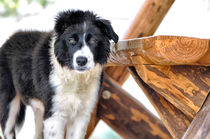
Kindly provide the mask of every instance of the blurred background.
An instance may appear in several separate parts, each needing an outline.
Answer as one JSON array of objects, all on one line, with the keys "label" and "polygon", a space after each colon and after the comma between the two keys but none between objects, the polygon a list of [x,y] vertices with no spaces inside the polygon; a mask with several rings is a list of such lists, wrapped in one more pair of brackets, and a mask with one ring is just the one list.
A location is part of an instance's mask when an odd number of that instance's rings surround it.
[{"label": "blurred background", "polygon": [[[32,30],[49,31],[53,29],[54,25],[54,19],[58,11],[62,11],[68,9],[75,9],[88,10],[92,11],[96,13],[100,16],[111,21],[114,29],[121,39],[123,38],[132,23],[144,0],[83,0],[0,0],[0,46],[8,39],[11,34],[19,30]],[[159,27],[154,35],[171,35],[184,36],[204,38],[210,38],[210,0],[176,0],[167,14]],[[139,101],[156,116],[158,117],[156,112],[144,94],[132,78],[133,77],[129,77],[129,79],[124,83],[123,88],[126,90]],[[121,139],[121,137],[102,121],[100,121],[97,126],[93,134],[90,138],[93,139]],[[30,107],[27,107],[26,121],[17,139],[29,139],[33,138],[34,132],[34,118],[33,113]]]}]

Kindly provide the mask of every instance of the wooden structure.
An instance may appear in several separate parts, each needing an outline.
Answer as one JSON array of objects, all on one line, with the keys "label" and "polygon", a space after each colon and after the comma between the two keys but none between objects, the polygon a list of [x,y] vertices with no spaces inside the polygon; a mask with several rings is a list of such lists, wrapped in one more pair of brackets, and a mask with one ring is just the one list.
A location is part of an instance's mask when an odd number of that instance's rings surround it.
[{"label": "wooden structure", "polygon": [[[178,139],[182,138],[189,139],[206,139],[210,138],[210,70],[210,39],[204,39],[175,36],[162,36],[144,37],[153,35],[162,20],[174,1],[172,0],[146,0],[139,12],[133,24],[125,37],[126,40],[111,45],[111,53],[105,72],[104,81],[99,100],[94,112],[88,129],[86,139],[90,135],[100,118],[105,122],[124,138],[128,139],[161,138],[168,139],[173,138]],[[121,88],[121,86],[127,78],[130,73],[146,95],[160,116],[161,120],[157,118],[144,107],[143,105]]]}]

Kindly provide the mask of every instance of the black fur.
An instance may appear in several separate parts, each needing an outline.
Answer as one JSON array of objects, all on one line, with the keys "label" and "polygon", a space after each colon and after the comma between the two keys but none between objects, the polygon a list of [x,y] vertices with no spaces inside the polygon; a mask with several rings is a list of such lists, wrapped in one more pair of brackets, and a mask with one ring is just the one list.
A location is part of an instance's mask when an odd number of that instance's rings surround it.
[{"label": "black fur", "polygon": [[[9,105],[13,99],[18,93],[21,97],[20,110],[17,117],[16,122],[17,125],[21,124],[24,120],[25,112],[25,106],[22,104],[29,104],[30,99],[35,98],[43,102],[45,109],[44,119],[51,116],[52,100],[54,93],[54,91],[49,82],[49,77],[52,67],[50,57],[50,48],[52,37],[55,37],[54,52],[60,65],[68,67],[70,70],[74,70],[72,63],[72,56],[75,51],[82,47],[82,42],[81,38],[82,34],[87,33],[85,41],[90,47],[91,51],[94,55],[94,63],[105,64],[109,55],[110,50],[109,46],[110,44],[109,40],[118,41],[118,36],[114,31],[109,21],[98,17],[90,11],[66,11],[58,14],[56,18],[55,29],[51,32],[40,32],[36,31],[24,32],[19,32],[15,34],[4,44],[0,50],[0,124],[4,131],[5,127],[5,123],[8,119]],[[76,43],[69,43],[69,39],[73,38]],[[84,23],[86,27],[85,33],[83,29]],[[93,43],[90,42],[94,39]],[[13,130],[10,132],[14,132],[14,128]]]},{"label": "black fur", "polygon": [[93,13],[89,11],[84,12],[82,11],[67,11],[59,13],[57,17],[56,18],[55,31],[60,35],[69,27],[73,25],[85,23],[83,22],[89,22],[95,25],[99,28],[100,28],[104,36],[108,37],[109,41],[110,40],[112,39],[115,43],[118,42],[118,36],[114,31],[109,21],[104,19],[102,19]]},{"label": "black fur", "polygon": [[[101,19],[95,15],[91,12],[87,11],[86,12],[80,11],[68,11],[60,13],[57,17],[56,20],[55,30],[58,36],[56,41],[55,44],[55,53],[58,58],[58,60],[61,64],[63,66],[68,65],[71,69],[72,67],[71,62],[72,64],[72,54],[82,46],[82,39],[77,35],[75,37],[75,34],[83,34],[84,33],[83,28],[83,24],[86,23],[87,29],[86,33],[88,34],[86,40],[87,44],[93,37],[93,39],[97,38],[97,43],[91,47],[90,47],[95,57],[94,56],[95,61],[101,64],[104,64],[107,60],[107,56],[108,58],[110,50],[109,46],[110,44],[109,40],[113,39],[116,43],[118,41],[118,37],[116,33],[114,31],[109,21],[104,19]],[[74,45],[69,44],[69,38],[74,38],[78,43]],[[66,59],[71,59],[67,61],[66,60]],[[97,47],[97,46],[101,46],[102,47]]]}]

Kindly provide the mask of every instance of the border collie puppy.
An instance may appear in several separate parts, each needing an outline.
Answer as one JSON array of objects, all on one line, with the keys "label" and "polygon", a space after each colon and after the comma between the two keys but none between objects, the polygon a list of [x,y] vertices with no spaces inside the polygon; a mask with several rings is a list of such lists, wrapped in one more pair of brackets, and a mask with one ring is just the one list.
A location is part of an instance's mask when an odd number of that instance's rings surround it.
[{"label": "border collie puppy", "polygon": [[36,31],[26,32],[18,32],[12,36],[0,49],[0,125],[3,131],[5,139],[14,139],[23,124],[25,112],[25,105],[30,105],[34,111],[36,124],[35,139],[62,139],[65,137],[69,139],[80,139],[84,138],[89,121],[91,113],[97,100],[98,93],[101,83],[102,78],[103,66],[107,61],[110,51],[110,39],[117,43],[118,37],[108,20],[103,19],[88,11],[67,11],[59,13],[56,18],[54,30],[51,32],[40,32]]}]

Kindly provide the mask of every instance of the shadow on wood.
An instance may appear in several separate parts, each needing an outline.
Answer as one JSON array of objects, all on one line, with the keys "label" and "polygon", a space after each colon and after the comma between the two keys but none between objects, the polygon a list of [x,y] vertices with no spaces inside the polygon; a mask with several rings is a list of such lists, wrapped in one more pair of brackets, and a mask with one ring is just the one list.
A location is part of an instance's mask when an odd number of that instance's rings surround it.
[{"label": "shadow on wood", "polygon": [[164,98],[146,84],[139,76],[134,67],[129,67],[129,70],[131,74],[140,87],[144,92],[147,97],[150,101],[158,113],[164,124],[169,131],[172,136],[176,139],[180,139],[184,134],[190,124],[191,120],[189,120],[190,118],[183,114],[180,110],[175,107]]},{"label": "shadow on wood", "polygon": [[210,95],[209,93],[208,97],[205,102],[203,106],[199,112],[197,114],[193,120],[189,128],[183,138],[184,139],[210,139]]},{"label": "shadow on wood", "polygon": [[122,89],[116,82],[106,75],[105,75],[103,88],[102,90],[103,94],[99,101],[98,111],[97,116],[101,119],[103,120],[124,138],[136,139],[145,138],[162,138],[167,139],[171,138],[171,137],[169,133],[160,120],[156,117],[150,112],[139,102]]}]

